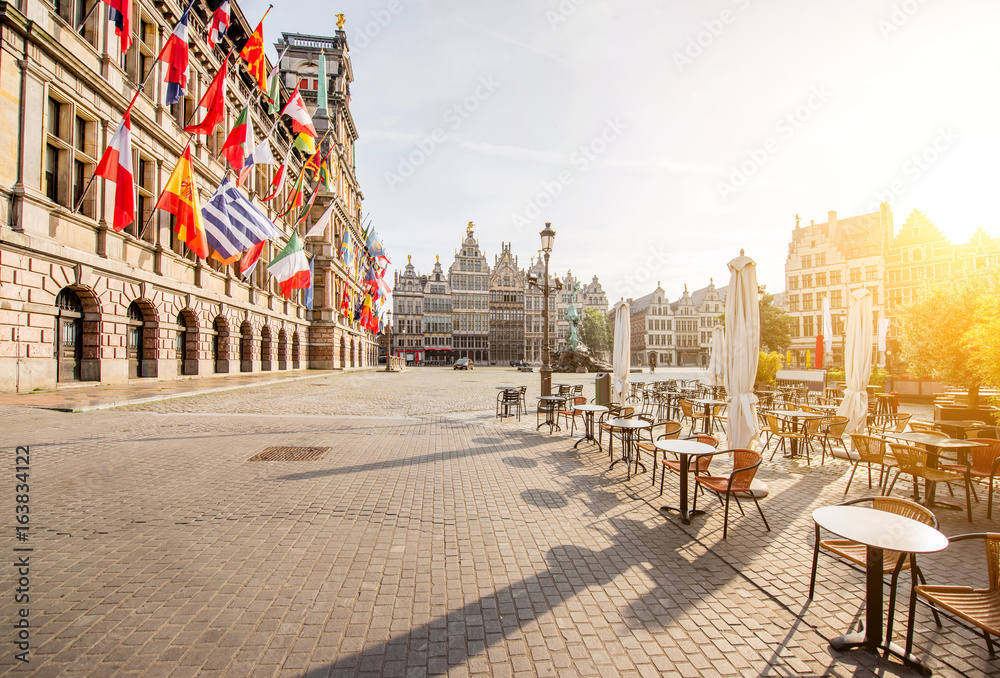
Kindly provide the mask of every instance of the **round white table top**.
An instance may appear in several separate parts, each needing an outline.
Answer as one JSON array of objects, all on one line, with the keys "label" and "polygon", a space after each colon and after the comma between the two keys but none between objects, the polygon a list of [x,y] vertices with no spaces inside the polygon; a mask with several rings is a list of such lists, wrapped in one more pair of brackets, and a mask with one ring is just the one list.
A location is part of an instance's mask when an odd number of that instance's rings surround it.
[{"label": "round white table top", "polygon": [[574,409],[579,411],[590,412],[605,412],[609,409],[605,406],[593,404],[582,404],[580,405],[574,405]]},{"label": "round white table top", "polygon": [[653,427],[652,423],[642,420],[617,418],[606,421],[605,424],[614,428],[627,429],[639,429]]},{"label": "round white table top", "polygon": [[783,416],[795,418],[817,418],[827,416],[820,413],[809,412],[797,410],[770,410],[765,413],[777,416]]},{"label": "round white table top", "polygon": [[844,538],[872,547],[908,553],[929,553],[944,550],[949,544],[948,538],[938,530],[924,523],[899,515],[862,506],[827,506],[815,510],[812,515],[815,522],[825,529]]},{"label": "round white table top", "polygon": [[678,454],[697,455],[717,452],[716,448],[711,445],[693,440],[664,439],[654,441],[654,446],[658,449]]}]

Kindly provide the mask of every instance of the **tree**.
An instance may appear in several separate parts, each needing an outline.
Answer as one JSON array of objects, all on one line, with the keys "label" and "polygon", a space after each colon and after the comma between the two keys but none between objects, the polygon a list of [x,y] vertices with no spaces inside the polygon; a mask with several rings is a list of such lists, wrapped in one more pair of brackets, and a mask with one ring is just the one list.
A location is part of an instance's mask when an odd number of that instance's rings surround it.
[{"label": "tree", "polygon": [[963,345],[967,353],[967,360],[979,376],[982,384],[1000,389],[1000,269],[993,269],[985,274],[976,277],[973,283],[979,292],[974,313],[975,319],[973,326],[963,339]]},{"label": "tree", "polygon": [[579,330],[581,341],[594,353],[609,353],[612,349],[613,334],[608,316],[595,308],[587,308],[584,313]]},{"label": "tree", "polygon": [[984,376],[976,367],[984,368],[983,363],[991,344],[996,351],[996,333],[988,337],[990,324],[999,329],[995,314],[991,322],[981,320],[983,307],[996,302],[983,297],[989,278],[980,275],[959,277],[923,287],[918,298],[901,308],[902,342],[903,359],[909,364],[909,370],[917,376],[930,376],[951,385],[967,389],[969,408],[978,408],[978,392]]},{"label": "tree", "polygon": [[791,344],[790,325],[790,318],[784,310],[774,305],[774,294],[765,293],[760,304],[760,324],[761,330],[760,337],[761,349],[780,352],[785,352]]}]

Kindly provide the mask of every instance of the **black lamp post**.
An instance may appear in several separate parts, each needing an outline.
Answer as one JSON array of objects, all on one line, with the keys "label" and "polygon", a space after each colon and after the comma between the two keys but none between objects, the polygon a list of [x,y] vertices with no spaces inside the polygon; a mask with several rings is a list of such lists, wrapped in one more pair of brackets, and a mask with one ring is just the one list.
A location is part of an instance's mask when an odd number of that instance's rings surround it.
[{"label": "black lamp post", "polygon": [[544,255],[544,278],[540,284],[536,277],[529,277],[529,284],[540,289],[543,294],[543,336],[541,382],[541,395],[546,396],[551,395],[551,380],[549,322],[549,293],[558,287],[550,287],[548,267],[550,255],[554,242],[555,232],[551,227],[551,223],[546,222],[545,227],[540,233],[542,248]]}]

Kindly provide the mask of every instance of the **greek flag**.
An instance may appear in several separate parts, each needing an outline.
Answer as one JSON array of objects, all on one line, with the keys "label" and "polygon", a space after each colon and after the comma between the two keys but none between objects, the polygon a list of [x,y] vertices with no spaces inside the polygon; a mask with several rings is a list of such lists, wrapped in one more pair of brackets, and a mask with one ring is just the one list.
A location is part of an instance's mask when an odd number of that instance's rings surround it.
[{"label": "greek flag", "polygon": [[223,258],[228,259],[260,242],[282,235],[268,218],[245,197],[228,179],[224,178],[215,193],[202,210],[204,225],[208,242]]}]

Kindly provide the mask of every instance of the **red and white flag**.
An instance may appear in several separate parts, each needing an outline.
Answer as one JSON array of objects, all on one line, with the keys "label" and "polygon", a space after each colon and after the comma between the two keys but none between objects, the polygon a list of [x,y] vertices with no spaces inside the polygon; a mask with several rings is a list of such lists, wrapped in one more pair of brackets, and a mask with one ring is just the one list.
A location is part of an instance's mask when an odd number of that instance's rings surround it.
[{"label": "red and white flag", "polygon": [[208,47],[212,49],[221,42],[228,29],[230,21],[230,0],[223,0],[220,6],[214,10],[207,38]]},{"label": "red and white flag", "polygon": [[115,183],[115,202],[113,216],[113,231],[120,232],[135,221],[135,202],[131,144],[130,115],[127,111],[93,174]]},{"label": "red and white flag", "polygon": [[290,146],[285,157],[274,177],[271,184],[273,191],[267,196],[262,198],[263,202],[269,201],[275,198],[281,190],[286,176],[289,161],[292,149]]},{"label": "red and white flag", "polygon": [[281,114],[282,115],[287,115],[292,118],[293,133],[298,133],[303,132],[315,138],[318,136],[312,122],[311,117],[299,91],[299,86],[297,85]]}]

